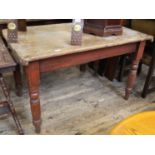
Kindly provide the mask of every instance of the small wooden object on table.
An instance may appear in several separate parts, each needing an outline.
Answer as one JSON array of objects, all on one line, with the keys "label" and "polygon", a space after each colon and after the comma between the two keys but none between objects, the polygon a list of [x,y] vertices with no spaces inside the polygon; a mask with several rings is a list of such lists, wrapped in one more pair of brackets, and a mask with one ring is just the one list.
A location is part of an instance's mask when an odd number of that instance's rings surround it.
[{"label": "small wooden object on table", "polygon": [[73,22],[71,36],[71,45],[81,45],[82,44],[82,40],[83,28],[83,20],[79,19],[74,19]]},{"label": "small wooden object on table", "polygon": [[8,41],[11,43],[16,43],[18,40],[18,21],[16,20],[9,20],[7,26],[8,30],[7,28],[8,31],[7,32]]},{"label": "small wooden object on table", "polygon": [[2,89],[4,95],[6,99],[6,101],[0,102],[0,113],[1,117],[3,115],[7,115],[5,114],[11,113],[12,116],[14,120],[19,134],[24,134],[23,130],[17,117],[16,112],[10,97],[10,92],[6,83],[2,74],[2,73],[10,71],[15,71],[16,65],[16,64],[9,53],[8,49],[5,46],[1,38],[0,39],[0,85]]},{"label": "small wooden object on table", "polygon": [[124,20],[118,19],[85,19],[84,22],[84,32],[86,33],[93,34],[99,36],[104,36],[117,35],[121,35],[122,33],[122,21]]}]

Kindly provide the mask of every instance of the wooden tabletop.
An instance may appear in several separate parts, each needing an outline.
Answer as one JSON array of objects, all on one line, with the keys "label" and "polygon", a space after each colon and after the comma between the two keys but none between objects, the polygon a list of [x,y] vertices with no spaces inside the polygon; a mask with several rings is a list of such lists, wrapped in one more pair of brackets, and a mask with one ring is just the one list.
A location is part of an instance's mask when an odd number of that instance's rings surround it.
[{"label": "wooden tabletop", "polygon": [[[124,27],[123,30],[123,35],[117,36],[104,37],[100,37],[92,35],[87,34],[83,34],[83,37],[82,46],[73,46],[70,44],[71,36],[71,25],[70,23],[68,24],[57,24],[41,26],[28,27],[27,32],[18,32],[18,43],[13,43],[9,44],[10,48],[13,50],[13,54],[19,63],[23,65],[28,65],[30,61],[31,62],[37,60],[45,59],[46,58],[60,56],[77,52],[82,52],[90,50],[115,46],[120,45],[147,40],[153,40],[153,36],[138,32]],[[7,30],[3,30],[3,35],[6,40],[7,40]]]},{"label": "wooden tabletop", "polygon": [[15,62],[9,53],[8,49],[6,48],[0,36],[0,71],[7,68],[16,66],[16,63]]}]

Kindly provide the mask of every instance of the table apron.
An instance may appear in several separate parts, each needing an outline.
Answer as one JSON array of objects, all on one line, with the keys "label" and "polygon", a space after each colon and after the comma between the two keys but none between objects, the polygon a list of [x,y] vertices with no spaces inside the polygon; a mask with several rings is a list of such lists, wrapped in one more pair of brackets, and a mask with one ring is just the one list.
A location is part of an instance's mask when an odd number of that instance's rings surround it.
[{"label": "table apron", "polygon": [[122,55],[124,54],[136,52],[138,43],[131,43],[129,44],[121,45],[112,47],[108,47],[106,48],[94,50],[83,52],[76,53],[62,56],[59,56],[42,60],[39,61],[40,68],[40,72],[46,72],[53,71],[58,69],[65,68],[81,64],[84,64],[92,61],[99,60],[111,57]]}]

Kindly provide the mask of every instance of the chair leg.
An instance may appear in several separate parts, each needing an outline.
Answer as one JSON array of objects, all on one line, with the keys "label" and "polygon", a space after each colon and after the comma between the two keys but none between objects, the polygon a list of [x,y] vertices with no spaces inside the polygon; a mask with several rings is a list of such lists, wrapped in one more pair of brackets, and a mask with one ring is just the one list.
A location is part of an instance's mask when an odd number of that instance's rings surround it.
[{"label": "chair leg", "polygon": [[0,76],[0,84],[2,88],[4,94],[6,98],[7,104],[8,102],[9,109],[15,122],[17,129],[19,134],[23,135],[24,133],[20,123],[17,117],[16,112],[10,97],[10,93],[5,81],[1,73]]},{"label": "chair leg", "polygon": [[120,57],[117,56],[117,57],[108,58],[108,61],[106,69],[104,74],[106,78],[107,78],[111,81],[113,81],[113,80],[115,77],[118,65],[119,61],[120,61]]},{"label": "chair leg", "polygon": [[95,70],[94,75],[97,75],[99,70],[99,65],[100,61],[95,61],[94,64],[94,72]]},{"label": "chair leg", "polygon": [[123,55],[120,59],[120,67],[118,75],[118,81],[121,82],[122,82],[123,78],[123,74],[124,72],[126,59],[126,55]]},{"label": "chair leg", "polygon": [[137,72],[137,75],[141,75],[140,74],[142,70],[142,62],[140,61]]},{"label": "chair leg", "polygon": [[81,72],[85,72],[86,70],[86,64],[82,64],[84,65],[80,65],[80,70]]},{"label": "chair leg", "polygon": [[155,45],[154,47],[153,54],[150,65],[149,64],[149,69],[145,82],[143,90],[141,95],[144,99],[145,98],[148,92],[149,86],[151,82],[152,77],[155,66]]},{"label": "chair leg", "polygon": [[22,96],[22,86],[23,88],[22,83],[22,78],[21,74],[20,65],[17,65],[15,71],[13,72],[14,76],[15,83],[16,91],[17,96]]}]

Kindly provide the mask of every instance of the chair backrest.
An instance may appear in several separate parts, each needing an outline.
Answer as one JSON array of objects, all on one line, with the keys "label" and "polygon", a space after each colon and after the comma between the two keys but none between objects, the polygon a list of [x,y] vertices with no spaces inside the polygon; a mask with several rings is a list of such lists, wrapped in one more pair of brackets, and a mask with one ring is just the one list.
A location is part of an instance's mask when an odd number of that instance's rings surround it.
[{"label": "chair backrest", "polygon": [[131,25],[132,29],[134,29],[142,32],[148,34],[155,36],[155,20],[149,19],[133,19]]},{"label": "chair backrest", "polygon": [[0,73],[3,72],[7,69],[14,69],[16,65],[15,61],[14,61],[9,52],[3,41],[1,37],[0,38]]}]

